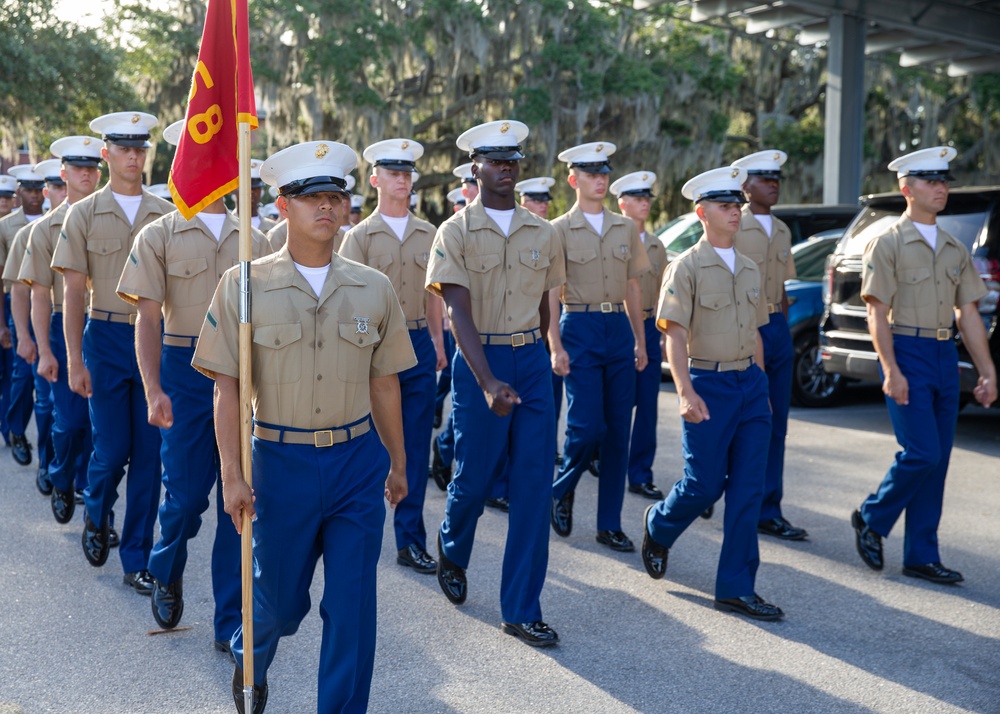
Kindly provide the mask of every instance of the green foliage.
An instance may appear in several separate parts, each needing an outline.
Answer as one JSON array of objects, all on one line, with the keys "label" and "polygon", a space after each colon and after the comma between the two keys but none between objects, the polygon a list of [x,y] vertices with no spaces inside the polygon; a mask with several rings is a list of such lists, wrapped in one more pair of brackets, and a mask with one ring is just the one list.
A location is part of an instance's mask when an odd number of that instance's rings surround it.
[{"label": "green foliage", "polygon": [[765,123],[762,135],[762,142],[770,146],[779,146],[799,162],[809,162],[823,155],[825,137],[824,128],[817,112],[811,111],[799,121],[777,124],[774,120],[770,120]]}]

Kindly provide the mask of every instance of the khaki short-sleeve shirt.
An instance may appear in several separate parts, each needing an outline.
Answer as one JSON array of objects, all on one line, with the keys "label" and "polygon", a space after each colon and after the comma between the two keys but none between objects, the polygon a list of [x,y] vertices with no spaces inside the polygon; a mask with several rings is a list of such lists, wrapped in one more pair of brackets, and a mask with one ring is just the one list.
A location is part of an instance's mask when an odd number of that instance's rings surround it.
[{"label": "khaki short-sleeve shirt", "polygon": [[645,235],[644,247],[652,269],[639,277],[641,292],[641,306],[644,311],[656,311],[663,276],[668,262],[667,251],[658,237],[654,233],[648,232]]},{"label": "khaki short-sleeve shirt", "polygon": [[791,252],[791,232],[787,225],[777,217],[772,216],[772,234],[769,236],[761,223],[755,218],[747,204],[743,207],[740,227],[734,237],[734,246],[738,252],[754,260],[761,274],[762,290],[767,303],[780,306],[784,293],[784,281],[796,278],[794,259]]},{"label": "khaki short-sleeve shirt", "polygon": [[[286,246],[278,252],[251,262],[252,318],[252,405],[256,420],[285,427],[318,430],[342,426],[360,420],[370,413],[370,378],[393,375],[417,364],[402,312],[387,276],[334,254],[319,298],[296,268]],[[192,364],[211,378],[220,373],[237,379],[239,375],[238,337],[239,325],[239,267],[226,271],[206,315]]]},{"label": "khaki short-sleeve shirt", "polygon": [[576,203],[569,212],[553,220],[552,224],[561,243],[566,257],[566,278],[562,293],[562,303],[567,304],[595,304],[603,302],[622,303],[626,296],[627,281],[650,270],[651,266],[633,220],[605,210],[601,235],[597,234]]},{"label": "khaki short-sleeve shirt", "polygon": [[258,225],[253,227],[257,230],[266,235],[267,233],[277,225],[277,222],[264,216],[257,216],[258,220]]},{"label": "khaki short-sleeve shirt", "polygon": [[411,214],[408,218],[402,243],[377,210],[349,231],[337,252],[345,258],[375,268],[388,276],[397,294],[406,319],[410,321],[425,318],[427,292],[425,288],[427,265],[435,233],[434,227],[429,223]]},{"label": "khaki short-sleeve shirt", "polygon": [[11,245],[3,268],[2,277],[5,288],[8,292],[12,284],[18,282],[18,274],[24,258],[30,233],[37,220],[31,224],[26,225],[19,229]]},{"label": "khaki short-sleeve shirt", "polygon": [[69,207],[68,203],[64,201],[44,216],[33,223],[24,256],[18,274],[18,279],[31,286],[35,283],[52,288],[53,304],[60,305],[62,300],[62,274],[51,269],[51,257]]},{"label": "khaki short-sleeve shirt", "polygon": [[[267,241],[270,244],[271,252],[276,252],[282,248],[287,241],[287,232],[288,228],[287,221],[283,220],[266,232]],[[345,237],[347,232],[346,228],[342,226],[339,230],[334,239],[334,252],[338,252]]]},{"label": "khaki short-sleeve shirt", "polygon": [[158,218],[175,210],[173,205],[143,190],[141,202],[133,224],[129,224],[128,219],[114,197],[109,185],[71,206],[64,221],[60,238],[57,242],[52,259],[52,268],[61,271],[67,269],[74,270],[87,276],[91,294],[91,309],[125,314],[137,312],[135,306],[123,301],[117,294],[117,285],[135,238],[144,227]]},{"label": "khaki short-sleeve shirt", "polygon": [[735,275],[706,238],[702,237],[694,246],[668,265],[664,278],[657,315],[657,328],[666,332],[668,322],[676,323],[688,330],[688,352],[690,358],[718,362],[734,361],[754,357],[759,327],[770,322],[766,304],[760,291],[760,274],[753,260],[736,251],[736,270]]},{"label": "khaki short-sleeve shirt", "polygon": [[[30,223],[27,218],[22,209],[18,208],[0,220],[0,265],[6,266],[11,248],[18,232]],[[4,278],[3,290],[6,294],[10,292],[10,282]]]},{"label": "khaki short-sleeve shirt", "polygon": [[[137,305],[140,297],[162,304],[165,334],[179,336],[198,336],[205,316],[222,275],[239,262],[239,225],[235,216],[228,214],[222,226],[221,240],[217,241],[197,216],[188,221],[176,210],[145,226],[137,237],[122,272],[117,289],[119,296],[129,304]],[[266,238],[257,230],[251,229],[252,255],[254,259],[270,253]]]},{"label": "khaki short-sleeve shirt", "polygon": [[935,251],[924,239],[907,216],[903,215],[887,232],[872,239],[866,247],[863,257],[861,296],[870,296],[889,306],[889,322],[896,325],[929,329],[949,328],[954,322],[954,308],[982,299],[988,291],[964,245],[939,227]]},{"label": "khaki short-sleeve shirt", "polygon": [[467,288],[470,293],[473,319],[480,334],[512,334],[531,330],[540,327],[539,305],[544,294],[550,289],[560,286],[565,278],[562,247],[550,223],[516,205],[507,238],[488,215],[478,197],[472,203],[441,225],[435,237],[427,270],[426,287],[434,294],[441,295],[441,285],[452,284]]}]

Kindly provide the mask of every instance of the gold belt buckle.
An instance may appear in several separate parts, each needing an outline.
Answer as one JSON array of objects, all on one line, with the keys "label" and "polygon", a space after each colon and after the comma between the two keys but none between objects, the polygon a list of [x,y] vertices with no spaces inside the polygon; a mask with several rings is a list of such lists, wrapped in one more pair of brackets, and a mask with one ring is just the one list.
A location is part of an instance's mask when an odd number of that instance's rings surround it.
[{"label": "gold belt buckle", "polygon": [[600,309],[602,313],[609,313],[613,312],[613,304],[610,302],[601,302],[600,305]]},{"label": "gold belt buckle", "polygon": [[511,347],[517,347],[523,346],[526,344],[525,333],[515,333],[511,335]]},{"label": "gold belt buckle", "polygon": [[330,430],[315,431],[313,435],[314,439],[314,446],[317,448],[331,447],[334,443],[333,438],[333,431]]},{"label": "gold belt buckle", "polygon": [[129,316],[128,323],[133,326],[136,324],[136,320],[138,316],[136,313],[129,313]]},{"label": "gold belt buckle", "polygon": [[936,339],[939,341],[945,341],[950,339],[951,335],[951,328],[937,328],[936,335]]}]

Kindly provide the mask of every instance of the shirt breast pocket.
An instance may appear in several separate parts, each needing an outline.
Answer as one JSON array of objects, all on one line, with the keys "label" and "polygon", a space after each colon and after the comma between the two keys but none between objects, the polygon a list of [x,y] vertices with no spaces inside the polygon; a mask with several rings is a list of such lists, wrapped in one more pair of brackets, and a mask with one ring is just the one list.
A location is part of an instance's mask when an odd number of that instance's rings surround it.
[{"label": "shirt breast pocket", "polygon": [[370,373],[370,367],[374,350],[381,339],[376,325],[370,321],[366,323],[363,329],[359,329],[357,320],[352,322],[339,324],[339,339],[336,346],[337,352],[336,357],[338,377],[341,381],[355,384],[369,381]]},{"label": "shirt breast pocket", "polygon": [[372,256],[372,266],[384,274],[388,275],[389,269],[393,261],[393,256],[389,254]]},{"label": "shirt breast pocket", "polygon": [[465,261],[466,267],[469,272],[470,286],[473,297],[491,298],[501,294],[503,289],[502,269],[502,257],[498,254],[482,254],[480,255],[467,255]]},{"label": "shirt breast pocket", "polygon": [[901,270],[898,280],[898,292],[900,305],[910,307],[934,306],[933,282],[930,268],[926,267]]},{"label": "shirt breast pocket", "polygon": [[273,325],[258,325],[254,327],[252,339],[257,349],[254,350],[254,372],[260,375],[261,381],[266,384],[284,384],[295,383],[301,379],[302,368],[302,330],[301,323],[288,323]]},{"label": "shirt breast pocket", "polygon": [[124,262],[115,259],[122,248],[122,239],[111,239],[91,240],[87,241],[88,261],[88,269],[90,277],[96,279],[120,277]]},{"label": "shirt breast pocket", "polygon": [[520,272],[520,278],[521,292],[525,295],[532,297],[540,298],[544,291],[545,279],[550,263],[549,256],[536,250],[519,251],[519,258],[522,268]]},{"label": "shirt breast pocket", "polygon": [[598,255],[595,249],[574,249],[566,251],[567,267],[567,282],[572,283],[578,282],[588,284],[600,282],[600,267],[597,260]]},{"label": "shirt breast pocket", "polygon": [[[207,295],[204,289],[205,281],[198,276],[203,277],[208,268],[207,260],[203,257],[175,261],[167,264],[168,286],[168,299],[171,304],[180,307],[186,307],[202,303],[211,298],[211,291]],[[211,287],[214,291],[215,284],[210,279]]]},{"label": "shirt breast pocket", "polygon": [[616,247],[613,252],[614,259],[613,263],[614,275],[616,281],[623,284],[628,278],[628,270],[629,262],[632,256],[632,251],[628,245],[623,244]]},{"label": "shirt breast pocket", "polygon": [[736,326],[731,317],[731,312],[728,308],[733,303],[730,295],[726,293],[702,294],[699,299],[699,319],[701,331],[706,334],[721,334],[733,330]]}]

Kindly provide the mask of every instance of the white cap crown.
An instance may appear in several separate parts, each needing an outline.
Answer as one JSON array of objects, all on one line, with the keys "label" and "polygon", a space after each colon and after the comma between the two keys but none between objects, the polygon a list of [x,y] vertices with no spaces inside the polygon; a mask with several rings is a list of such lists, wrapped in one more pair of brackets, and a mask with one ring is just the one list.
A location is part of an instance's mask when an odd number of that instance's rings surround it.
[{"label": "white cap crown", "polygon": [[897,178],[903,178],[909,176],[931,180],[953,180],[949,170],[949,163],[957,156],[957,152],[953,147],[939,146],[916,151],[894,159],[888,166],[889,171],[897,171]]},{"label": "white cap crown", "polygon": [[609,188],[610,192],[617,196],[628,195],[640,197],[653,197],[652,188],[657,178],[656,174],[650,171],[637,171],[625,175],[613,182]]},{"label": "white cap crown", "polygon": [[278,152],[265,160],[260,169],[261,179],[269,185],[279,187],[281,195],[292,196],[329,191],[347,193],[346,177],[357,165],[357,156],[353,149],[341,143],[330,141],[314,141],[295,145]]},{"label": "white cap crown", "polygon": [[158,120],[156,116],[142,112],[117,112],[101,116],[91,121],[89,126],[92,131],[100,133],[104,141],[124,146],[140,148],[147,148],[151,146],[149,142],[150,131],[157,126]]},{"label": "white cap crown", "polygon": [[466,152],[471,156],[479,155],[487,158],[501,160],[516,160],[524,158],[521,148],[521,144],[529,134],[529,128],[521,122],[512,120],[501,120],[481,124],[466,131],[457,138],[456,144],[459,149]]},{"label": "white cap crown", "polygon": [[746,180],[747,174],[745,169],[731,166],[714,169],[698,175],[686,182],[682,188],[682,195],[696,203],[703,200],[727,203],[746,203],[742,187]]},{"label": "white cap crown", "polygon": [[51,144],[49,150],[52,155],[60,159],[64,164],[87,166],[97,166],[102,160],[101,150],[103,146],[103,139],[89,136],[69,136],[58,139]]},{"label": "white cap crown", "polygon": [[363,153],[363,159],[374,166],[380,166],[391,170],[408,171],[415,171],[415,162],[424,154],[424,149],[421,144],[411,139],[401,138],[395,138],[376,142],[365,149]]},{"label": "white cap crown", "polygon": [[557,158],[561,162],[567,163],[570,168],[578,168],[588,173],[609,173],[612,169],[609,158],[616,150],[616,144],[602,141],[587,143],[572,147],[559,153]]}]

